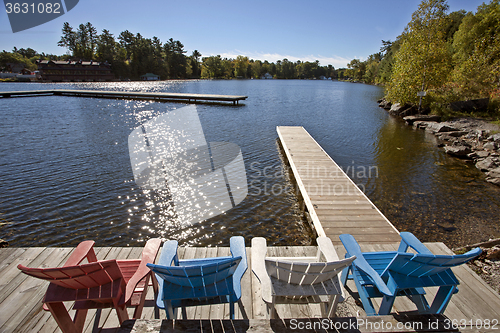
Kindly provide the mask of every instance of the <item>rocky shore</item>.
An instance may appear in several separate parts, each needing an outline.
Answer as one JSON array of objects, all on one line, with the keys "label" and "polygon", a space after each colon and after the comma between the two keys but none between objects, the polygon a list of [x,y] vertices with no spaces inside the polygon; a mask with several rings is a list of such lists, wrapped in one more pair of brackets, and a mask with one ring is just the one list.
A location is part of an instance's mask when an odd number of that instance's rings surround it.
[{"label": "rocky shore", "polygon": [[483,251],[481,255],[477,258],[468,263],[469,267],[479,275],[498,293],[500,293],[500,278],[499,274],[500,270],[500,237],[486,242],[470,245],[457,249],[453,249],[454,253],[460,254],[464,253],[475,247],[480,247]]},{"label": "rocky shore", "polygon": [[[384,100],[378,100],[379,106],[387,110],[391,115],[401,117],[409,125],[415,128],[424,130],[433,134],[438,138],[439,146],[443,148],[446,153],[452,156],[473,162],[477,168],[486,174],[486,181],[496,185],[500,186],[500,126],[496,125],[484,120],[473,118],[459,118],[446,121],[442,121],[438,115],[418,114],[415,106],[407,105],[402,105],[398,103],[392,104]],[[429,112],[425,109],[423,113]]]}]

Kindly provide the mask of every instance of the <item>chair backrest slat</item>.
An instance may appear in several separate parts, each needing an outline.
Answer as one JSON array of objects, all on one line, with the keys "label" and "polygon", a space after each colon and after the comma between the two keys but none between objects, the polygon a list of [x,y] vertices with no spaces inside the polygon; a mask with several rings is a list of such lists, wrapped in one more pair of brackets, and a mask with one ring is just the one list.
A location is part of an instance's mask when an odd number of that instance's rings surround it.
[{"label": "chair backrest slat", "polygon": [[308,263],[297,261],[291,261],[269,257],[265,259],[266,269],[269,275],[282,281],[293,284],[305,285],[321,283],[334,277],[344,268],[349,266],[354,259],[352,258],[331,262],[318,262]]},{"label": "chair backrest slat", "polygon": [[233,275],[238,265],[242,258],[240,257],[223,258],[219,261],[215,261],[207,264],[188,266],[167,266],[148,264],[148,267],[159,276],[167,282],[186,287],[197,288],[206,288],[222,281]]},{"label": "chair backrest slat", "polygon": [[107,260],[105,261],[96,262],[75,266],[71,266],[52,268],[28,268],[26,267],[20,268],[25,274],[42,279],[50,281],[50,282],[63,287],[71,289],[87,289],[103,285],[123,277],[116,260]]},{"label": "chair backrest slat", "polygon": [[414,277],[428,277],[445,271],[452,267],[460,265],[472,259],[478,255],[482,251],[478,248],[472,250],[467,253],[460,255],[440,255],[422,254],[402,253],[398,253],[382,274],[384,276],[388,270],[401,274]]}]

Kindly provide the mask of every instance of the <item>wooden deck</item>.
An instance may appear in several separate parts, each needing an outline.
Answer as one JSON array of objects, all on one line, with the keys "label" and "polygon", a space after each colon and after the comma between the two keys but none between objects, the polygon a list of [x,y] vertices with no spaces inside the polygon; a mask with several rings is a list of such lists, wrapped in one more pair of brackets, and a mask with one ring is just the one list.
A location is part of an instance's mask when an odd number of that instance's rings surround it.
[{"label": "wooden deck", "polygon": [[[177,332],[184,327],[191,331],[216,332],[221,331],[246,332],[251,325],[256,331],[265,332],[268,328],[278,331],[284,331],[292,325],[295,317],[307,323],[319,320],[320,309],[318,304],[304,305],[276,305],[280,320],[269,323],[266,307],[261,298],[259,282],[251,271],[252,260],[250,248],[246,248],[249,266],[242,280],[242,296],[240,304],[235,305],[236,321],[230,322],[228,305],[216,305],[186,308],[186,321],[177,321],[174,328],[172,321],[165,320],[165,312],[154,308],[154,294],[150,288],[141,320],[125,322],[122,332],[140,332],[147,327],[158,327],[150,332]],[[50,313],[43,310],[41,301],[49,283],[22,274],[17,268],[18,263],[31,267],[51,267],[63,264],[71,252],[73,248],[0,248],[0,332],[60,332]],[[484,323],[488,320],[500,320],[500,297],[480,278],[465,265],[453,269],[461,283],[458,294],[454,295],[443,317],[412,317],[412,311],[417,309],[409,299],[400,297],[394,304],[394,315],[388,316],[366,318],[362,308],[356,304],[357,293],[353,284],[348,284],[346,301],[340,304],[338,312],[340,321],[365,320],[369,322],[391,322],[394,327],[399,323],[419,321],[426,323],[437,320],[443,323],[462,320],[466,331],[474,328],[475,323]],[[109,333],[119,331],[116,312],[106,309],[88,312],[85,332],[104,332]],[[229,255],[229,247],[208,248],[204,247],[189,247],[179,249],[179,257],[188,258]],[[142,248],[105,248],[96,248],[97,259],[130,258],[139,258]],[[314,256],[317,248],[310,246],[294,246],[292,247],[269,247],[270,254],[276,256]],[[384,244],[376,245],[362,244],[362,249],[366,251],[395,250],[398,244]],[[427,243],[428,248],[435,254],[449,254],[450,250],[443,243]],[[335,246],[340,258],[345,252],[342,246]],[[430,288],[427,295],[431,300],[437,290]],[[370,327],[360,327],[360,331],[370,331]],[[250,245],[250,238],[245,242]]]},{"label": "wooden deck", "polygon": [[309,134],[302,126],[277,126],[280,142],[309,215],[314,229],[319,236],[328,236],[335,245],[341,245],[338,235],[346,233],[352,234],[359,243],[376,244],[392,243],[399,242],[399,232],[358,187]]},{"label": "wooden deck", "polygon": [[248,96],[223,95],[205,94],[171,93],[156,93],[140,92],[118,91],[79,90],[69,90],[57,89],[55,90],[44,90],[22,91],[14,91],[0,92],[0,97],[4,98],[15,97],[21,97],[44,96],[53,95],[64,96],[89,97],[123,99],[143,99],[161,101],[179,101],[192,103],[203,102],[232,102],[234,106],[239,103],[240,100],[245,100]]}]

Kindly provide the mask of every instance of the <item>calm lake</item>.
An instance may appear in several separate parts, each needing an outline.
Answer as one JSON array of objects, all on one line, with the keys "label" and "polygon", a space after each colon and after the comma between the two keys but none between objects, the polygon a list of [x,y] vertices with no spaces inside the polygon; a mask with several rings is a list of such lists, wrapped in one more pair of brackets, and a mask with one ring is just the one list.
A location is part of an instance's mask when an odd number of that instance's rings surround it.
[{"label": "calm lake", "polygon": [[400,231],[411,231],[424,241],[442,241],[453,247],[500,237],[500,188],[485,182],[482,174],[472,165],[448,156],[437,146],[433,136],[406,126],[377,106],[376,100],[383,96],[383,88],[361,84],[315,80],[245,80],[215,81],[195,80],[154,82],[47,84],[1,83],[0,90],[87,89],[239,95],[249,96],[240,106],[205,104],[195,106],[207,142],[230,142],[240,146],[248,184],[248,195],[239,205],[223,214],[189,226],[177,223],[170,197],[154,191],[145,191],[136,185],[129,155],[128,138],[132,131],[149,120],[185,106],[179,103],[52,96],[0,99],[0,236],[14,246],[74,246],[86,239],[96,240],[97,246],[139,246],[152,236],[178,240],[183,245],[227,245],[230,235],[243,235],[249,243],[251,237],[262,236],[274,245],[291,245],[312,244],[311,232],[302,217],[277,144],[276,125],[302,125],[358,185]]}]

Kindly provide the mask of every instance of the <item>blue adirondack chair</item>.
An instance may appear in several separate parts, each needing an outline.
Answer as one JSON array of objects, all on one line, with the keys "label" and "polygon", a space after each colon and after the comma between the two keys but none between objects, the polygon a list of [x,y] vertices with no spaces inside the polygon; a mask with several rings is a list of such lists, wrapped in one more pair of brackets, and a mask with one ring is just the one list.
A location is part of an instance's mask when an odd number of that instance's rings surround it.
[{"label": "blue adirondack chair", "polygon": [[[458,291],[459,282],[450,268],[465,263],[481,254],[481,248],[476,248],[464,254],[458,255],[434,255],[412,234],[408,232],[401,232],[400,235],[402,239],[398,251],[386,252],[368,252],[362,253],[360,247],[352,235],[348,234],[339,235],[340,239],[347,251],[346,258],[355,255],[356,258],[351,266],[342,272],[341,282],[345,285],[347,279],[353,279],[357,289],[364,308],[367,315],[385,315],[390,313],[394,301],[397,296],[408,296],[416,305],[419,313],[442,314],[445,310],[453,294]],[[430,307],[424,296],[424,287],[440,287]],[[370,298],[383,297],[378,313],[377,313]],[[418,253],[406,253],[409,247],[413,249]]]},{"label": "blue adirondack chair", "polygon": [[180,307],[211,304],[230,303],[230,318],[234,320],[234,305],[241,297],[241,278],[248,267],[244,239],[240,235],[230,238],[230,250],[232,256],[179,260],[177,254],[178,241],[167,241],[164,245],[157,265],[148,263],[147,265],[155,274],[158,281],[159,291],[157,298],[157,307],[165,309],[168,319],[175,319],[174,310]]}]

